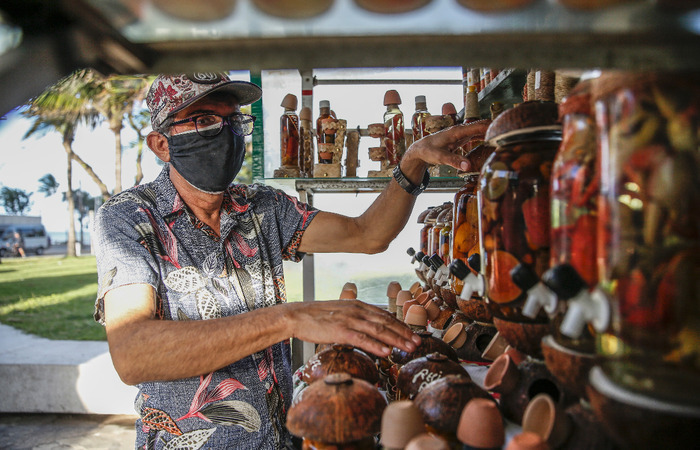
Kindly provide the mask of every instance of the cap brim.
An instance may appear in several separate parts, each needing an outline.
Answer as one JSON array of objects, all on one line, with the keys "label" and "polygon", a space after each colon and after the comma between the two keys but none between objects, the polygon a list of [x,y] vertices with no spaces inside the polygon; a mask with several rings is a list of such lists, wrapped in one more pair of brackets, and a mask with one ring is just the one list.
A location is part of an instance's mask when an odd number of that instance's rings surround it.
[{"label": "cap brim", "polygon": [[189,106],[215,92],[227,92],[235,96],[240,106],[248,105],[254,103],[262,97],[262,89],[257,85],[253,83],[244,81],[234,80],[218,86],[206,92],[191,98],[169,113],[167,117],[170,117]]}]

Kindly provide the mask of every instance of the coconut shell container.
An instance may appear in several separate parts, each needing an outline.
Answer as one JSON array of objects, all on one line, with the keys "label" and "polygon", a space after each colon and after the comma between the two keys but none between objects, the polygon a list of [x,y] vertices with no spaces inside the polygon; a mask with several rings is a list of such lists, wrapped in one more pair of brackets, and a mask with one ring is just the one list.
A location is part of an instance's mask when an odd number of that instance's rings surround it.
[{"label": "coconut shell container", "polygon": [[289,410],[286,425],[291,434],[303,439],[302,450],[347,450],[351,449],[362,450],[372,450],[376,448],[375,436],[380,432],[382,414],[387,405],[386,401],[377,388],[364,380],[353,378],[345,373],[331,374],[310,386],[300,394]]},{"label": "coconut shell container", "polygon": [[452,360],[440,353],[435,352],[413,360],[404,365],[398,372],[396,387],[397,391],[397,400],[407,399],[412,400],[424,389],[433,382],[449,375],[459,375],[471,381],[471,379],[468,373],[459,363]]},{"label": "coconut shell container", "polygon": [[329,375],[337,373],[346,373],[355,378],[363,379],[373,385],[377,384],[379,380],[379,373],[377,367],[372,359],[368,355],[352,346],[341,344],[333,344],[331,347],[317,353],[308,360],[301,373],[301,381],[309,385]]},{"label": "coconut shell container", "polygon": [[458,445],[456,432],[460,421],[460,417],[465,406],[474,398],[481,398],[493,401],[487,391],[479,387],[469,378],[459,375],[448,375],[429,384],[415,396],[414,403],[420,411],[428,431],[437,434],[453,444]]}]

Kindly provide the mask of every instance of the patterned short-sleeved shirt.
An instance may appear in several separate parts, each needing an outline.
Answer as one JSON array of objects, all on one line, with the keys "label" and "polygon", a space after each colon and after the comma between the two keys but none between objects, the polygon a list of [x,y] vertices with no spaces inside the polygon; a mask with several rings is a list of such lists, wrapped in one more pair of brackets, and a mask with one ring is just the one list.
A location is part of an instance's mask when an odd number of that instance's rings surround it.
[{"label": "patterned short-sleeved shirt", "polygon": [[[263,186],[231,185],[225,193],[221,211],[220,238],[206,225],[195,217],[181,199],[169,178],[169,169],[167,165],[155,181],[122,192],[105,203],[97,213],[95,227],[99,287],[95,316],[100,323],[104,323],[103,297],[107,291],[127,284],[144,283],[154,286],[157,296],[156,315],[161,320],[204,320],[239,314],[286,301],[282,259],[297,261],[304,255],[296,252],[303,232],[318,211],[277,190]],[[169,382],[150,382],[140,384],[135,406],[140,418],[136,424],[136,448],[215,448],[278,449],[292,446],[284,424],[292,393],[290,345],[288,339],[247,357],[211,374]],[[159,341],[141,343],[152,353],[159,352]]]}]

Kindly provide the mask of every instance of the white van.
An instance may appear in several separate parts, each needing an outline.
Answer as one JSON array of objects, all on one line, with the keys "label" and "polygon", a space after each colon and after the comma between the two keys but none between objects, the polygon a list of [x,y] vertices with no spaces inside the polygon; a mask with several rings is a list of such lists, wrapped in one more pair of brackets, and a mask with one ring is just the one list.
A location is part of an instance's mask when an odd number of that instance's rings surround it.
[{"label": "white van", "polygon": [[44,226],[40,224],[29,224],[25,225],[11,225],[5,228],[0,237],[0,257],[13,253],[14,232],[19,232],[24,240],[24,248],[26,253],[34,252],[38,255],[43,254],[45,250],[50,247],[50,240]]}]

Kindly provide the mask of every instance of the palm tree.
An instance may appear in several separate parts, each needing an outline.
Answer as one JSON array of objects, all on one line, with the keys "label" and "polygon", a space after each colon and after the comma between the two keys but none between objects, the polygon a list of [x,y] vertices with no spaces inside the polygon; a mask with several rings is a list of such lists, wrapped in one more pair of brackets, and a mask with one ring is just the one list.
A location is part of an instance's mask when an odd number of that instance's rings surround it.
[{"label": "palm tree", "polygon": [[110,130],[115,134],[115,185],[113,195],[122,191],[121,169],[122,165],[122,153],[121,132],[125,115],[131,117],[135,103],[141,103],[145,97],[148,81],[146,77],[138,76],[127,76],[116,75],[103,78],[96,75],[92,80],[94,92],[92,99],[92,106],[107,120]]},{"label": "palm tree", "polygon": [[[38,132],[56,131],[62,135],[62,143],[67,159],[66,171],[67,179],[67,193],[69,224],[67,256],[76,256],[75,249],[75,226],[74,215],[75,207],[72,183],[72,160],[79,160],[72,147],[76,128],[79,123],[85,123],[94,127],[97,123],[99,117],[89,106],[89,96],[86,90],[86,81],[89,76],[89,70],[79,70],[61,80],[28,102],[28,106],[21,114],[35,121],[25,134],[24,139]],[[105,186],[103,193],[107,190]]]}]

